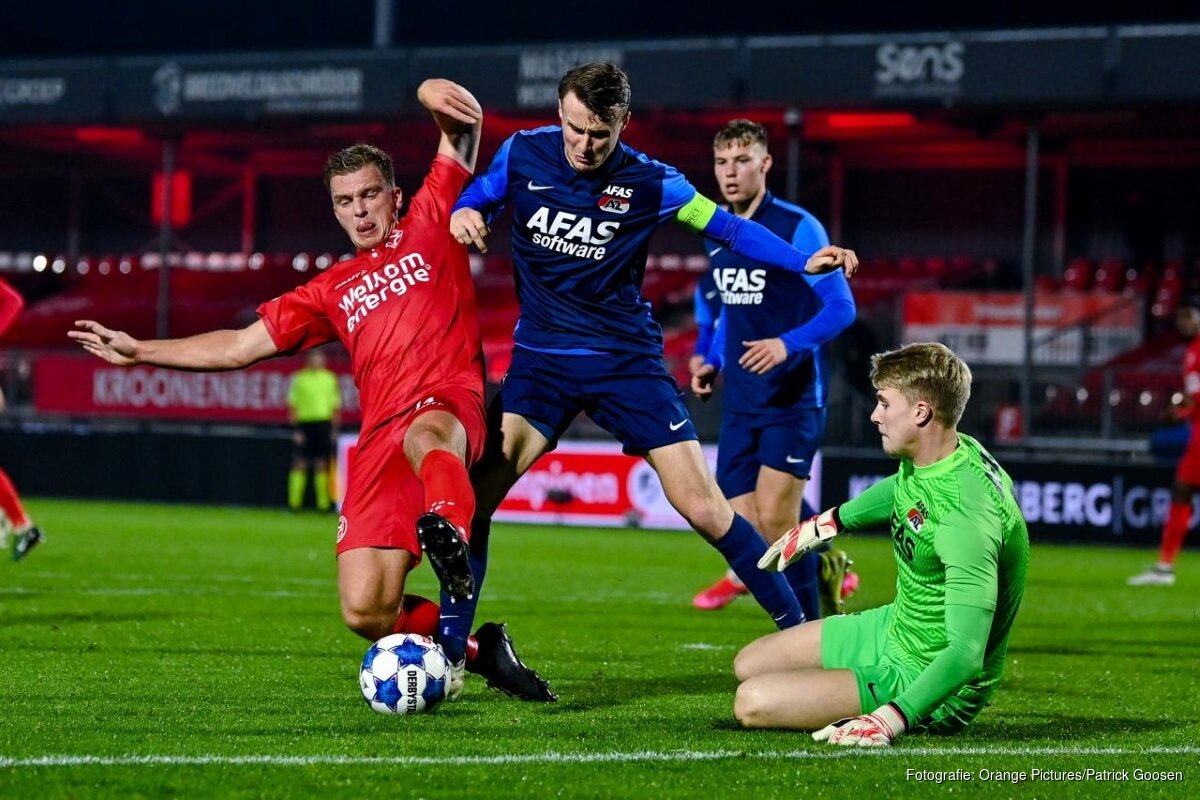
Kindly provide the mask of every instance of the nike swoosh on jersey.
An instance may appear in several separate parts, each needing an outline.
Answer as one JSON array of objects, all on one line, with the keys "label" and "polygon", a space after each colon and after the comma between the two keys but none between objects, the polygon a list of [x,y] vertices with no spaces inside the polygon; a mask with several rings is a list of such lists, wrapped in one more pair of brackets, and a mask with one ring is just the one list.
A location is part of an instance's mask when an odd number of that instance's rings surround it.
[{"label": "nike swoosh on jersey", "polygon": [[794,458],[790,456],[786,456],[785,461],[790,464],[797,464],[804,463],[807,459],[799,458]]},{"label": "nike swoosh on jersey", "polygon": [[669,424],[670,431],[677,431],[687,424],[688,420],[686,418],[681,421]]},{"label": "nike swoosh on jersey", "polygon": [[704,298],[710,300],[717,296],[718,291],[714,290],[709,292],[705,293]]},{"label": "nike swoosh on jersey", "polygon": [[536,184],[531,180],[527,183],[527,188],[531,191],[543,191],[552,189],[555,187],[552,185],[542,185]]},{"label": "nike swoosh on jersey", "polygon": [[712,257],[719,253],[723,248],[724,247],[718,247],[708,252],[709,257]]}]

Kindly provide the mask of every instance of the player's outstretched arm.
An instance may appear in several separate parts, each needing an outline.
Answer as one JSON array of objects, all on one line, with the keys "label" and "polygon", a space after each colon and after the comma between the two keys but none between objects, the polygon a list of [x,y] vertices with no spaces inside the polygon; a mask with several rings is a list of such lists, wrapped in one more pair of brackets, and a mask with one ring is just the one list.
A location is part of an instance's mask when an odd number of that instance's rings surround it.
[{"label": "player's outstretched arm", "polygon": [[418,89],[418,99],[425,108],[430,111],[442,132],[438,153],[454,159],[470,172],[474,172],[477,160],[483,113],[479,103],[469,91],[460,85],[445,79],[426,79]]},{"label": "player's outstretched arm", "polygon": [[751,220],[743,219],[716,206],[714,202],[697,192],[692,199],[678,209],[676,219],[679,223],[723,245],[736,254],[770,266],[816,276],[842,268],[848,278],[857,271],[859,264],[857,256],[853,250],[833,245],[825,246],[812,253],[801,252],[766,228]]},{"label": "player's outstretched arm", "polygon": [[261,319],[241,330],[219,330],[179,339],[155,340],[138,340],[122,331],[116,331],[90,320],[75,321],[76,330],[68,331],[68,337],[79,343],[85,351],[116,366],[132,366],[142,364],[191,371],[218,371],[239,369],[278,354],[278,350]]}]

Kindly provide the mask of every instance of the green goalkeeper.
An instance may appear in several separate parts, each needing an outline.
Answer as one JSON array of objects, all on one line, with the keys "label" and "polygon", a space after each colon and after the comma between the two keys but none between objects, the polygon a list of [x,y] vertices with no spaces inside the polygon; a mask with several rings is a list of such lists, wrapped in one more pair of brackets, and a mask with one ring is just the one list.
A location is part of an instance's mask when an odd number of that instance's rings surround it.
[{"label": "green goalkeeper", "polygon": [[1008,475],[976,440],[955,430],[970,394],[971,374],[966,364],[943,344],[923,342],[873,356],[871,376],[878,400],[870,420],[878,427],[884,451],[900,460],[899,471],[854,499],[806,521],[779,539],[758,564],[762,569],[781,569],[844,530],[889,526],[898,572],[896,598],[891,604],[863,612],[811,622],[757,639],[737,654],[734,667],[740,682],[733,711],[742,727],[815,730],[814,739],[840,745],[886,746],[908,729],[950,734],[978,716],[1001,680],[1009,635],[1022,597],[1029,554],[1028,533]]}]

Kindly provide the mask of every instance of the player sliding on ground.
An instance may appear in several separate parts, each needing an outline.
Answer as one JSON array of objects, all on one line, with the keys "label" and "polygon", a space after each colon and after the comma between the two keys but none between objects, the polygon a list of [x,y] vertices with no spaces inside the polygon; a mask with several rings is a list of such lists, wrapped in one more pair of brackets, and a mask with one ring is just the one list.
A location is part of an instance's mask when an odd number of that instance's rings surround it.
[{"label": "player sliding on ground", "polygon": [[568,71],[559,83],[559,125],[518,132],[502,144],[488,169],[461,196],[449,228],[457,240],[485,251],[490,222],[503,205],[512,205],[512,249],[520,314],[511,366],[490,410],[500,435],[489,438],[495,444],[473,474],[479,499],[472,542],[472,566],[481,571],[489,518],[512,486],[557,441],[580,411],[621,440],[627,453],[643,456],[660,477],[668,502],[725,558],[780,629],[803,621],[800,605],[783,576],[763,573],[754,567],[767,546],[748,520],[736,514],[718,488],[706,464],[681,393],[663,363],[663,333],[641,291],[649,239],[660,225],[670,220],[758,262],[797,273],[818,274],[843,268],[851,274],[859,263],[853,251],[834,246],[801,252],[755,222],[731,215],[700,194],[678,171],[619,142],[630,117],[630,87],[626,74],[613,64],[594,62]]},{"label": "player sliding on ground", "polygon": [[364,420],[337,535],[338,583],[343,618],[350,629],[371,641],[396,631],[436,635],[454,667],[450,697],[461,691],[464,667],[485,676],[492,687],[529,700],[556,700],[538,675],[521,663],[503,626],[485,622],[471,639],[466,631],[440,623],[438,605],[404,591],[405,579],[424,551],[442,585],[442,616],[454,617],[452,604],[472,602],[475,588],[467,561],[467,535],[475,504],[467,469],[482,453],[486,431],[482,350],[466,250],[447,234],[451,209],[476,162],[483,113],[472,94],[447,80],[427,80],[417,93],[442,130],[436,160],[404,219],[396,220],[402,199],[389,157],[376,147],[356,144],[331,156],[324,172],[336,219],[359,251],[357,257],[337,264],[308,283],[258,307],[259,321],[239,331],[216,331],[176,340],[139,341],[92,321],[81,321],[70,335],[90,353],[119,366],[145,365],[207,371],[239,369],[279,354],[291,354],[340,339],[350,353]]},{"label": "player sliding on ground", "polygon": [[776,542],[759,563],[765,569],[778,570],[843,531],[885,526],[890,528],[898,576],[895,602],[872,610],[809,623],[755,640],[738,654],[733,665],[740,683],[733,713],[743,727],[815,730],[814,739],[839,745],[884,746],[909,729],[945,733],[961,729],[978,715],[1001,681],[1009,634],[1023,593],[1029,552],[1028,534],[1009,477],[976,440],[955,430],[970,394],[971,374],[966,364],[942,344],[914,344],[871,357],[877,403],[870,420],[878,427],[885,453],[900,459],[899,471],[857,497],[799,525]]}]

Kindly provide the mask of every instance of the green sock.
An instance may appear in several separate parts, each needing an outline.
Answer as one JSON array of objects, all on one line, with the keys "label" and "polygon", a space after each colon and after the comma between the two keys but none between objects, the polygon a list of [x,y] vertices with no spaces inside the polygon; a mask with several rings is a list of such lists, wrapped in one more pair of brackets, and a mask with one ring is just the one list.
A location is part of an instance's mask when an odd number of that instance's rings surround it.
[{"label": "green sock", "polygon": [[288,504],[290,509],[295,511],[300,509],[303,500],[306,478],[305,470],[295,469],[289,472],[288,481]]},{"label": "green sock", "polygon": [[317,508],[321,511],[325,511],[329,510],[331,503],[329,492],[327,471],[321,470],[314,473],[314,488]]}]

